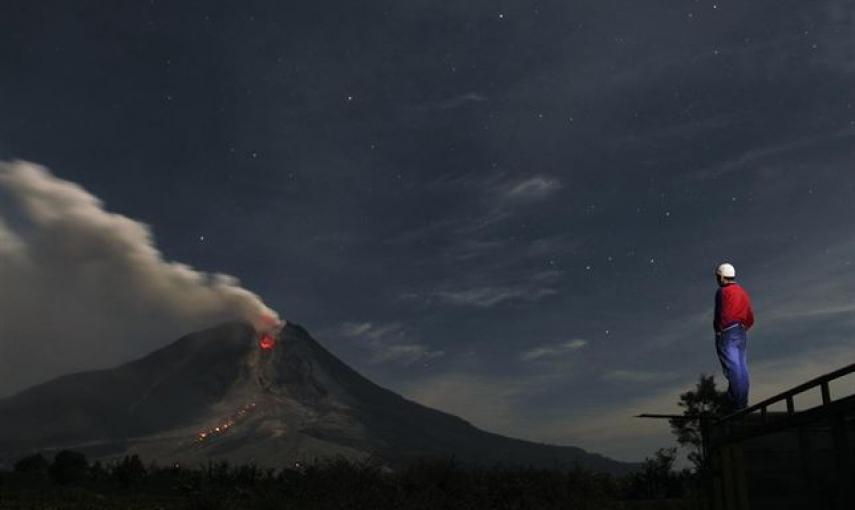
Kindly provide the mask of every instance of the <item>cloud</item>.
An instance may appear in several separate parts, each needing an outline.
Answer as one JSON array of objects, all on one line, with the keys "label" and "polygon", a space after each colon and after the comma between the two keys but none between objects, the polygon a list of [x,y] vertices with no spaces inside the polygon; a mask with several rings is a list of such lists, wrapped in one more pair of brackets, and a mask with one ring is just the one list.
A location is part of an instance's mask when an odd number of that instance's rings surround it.
[{"label": "cloud", "polygon": [[499,279],[493,282],[483,283],[490,275],[473,275],[466,281],[458,283],[447,282],[440,285],[438,289],[422,293],[411,292],[401,295],[401,299],[417,299],[429,304],[436,301],[450,305],[468,307],[489,308],[510,302],[536,302],[558,293],[556,287],[563,273],[557,270],[546,270],[527,275],[520,276],[513,280],[505,279]]},{"label": "cloud", "polygon": [[542,346],[526,351],[521,354],[520,359],[524,361],[531,361],[540,360],[544,358],[552,358],[559,357],[580,349],[588,345],[588,341],[583,339],[573,339],[552,345]]},{"label": "cloud", "polygon": [[758,172],[768,175],[777,175],[782,173],[781,164],[786,164],[792,160],[794,154],[832,141],[842,141],[855,135],[855,131],[850,127],[802,136],[797,138],[753,148],[744,151],[737,156],[725,161],[719,161],[707,167],[685,173],[681,178],[687,181],[717,180],[734,173]]},{"label": "cloud", "polygon": [[487,102],[488,98],[481,94],[475,92],[471,92],[420,105],[417,109],[423,110],[436,109],[445,110],[457,108],[467,104],[476,103]]},{"label": "cloud", "polygon": [[[553,411],[533,411],[529,404],[552,387],[560,386],[567,373],[541,371],[509,377],[469,371],[446,373],[405,384],[400,390],[402,394],[420,403],[460,416],[485,430],[534,441],[577,446],[621,460],[638,461],[663,446],[675,443],[667,421],[635,418],[640,413],[682,413],[677,404],[680,394],[694,387],[698,375],[669,375],[668,384],[637,397],[605,402],[586,407],[562,406]],[[800,359],[791,358],[753,363],[750,367],[752,380],[751,399],[753,403],[786,390],[812,378],[842,367],[855,356],[855,349],[848,346],[813,350]],[[837,399],[855,393],[855,375],[831,384],[832,398]],[[796,409],[806,409],[819,403],[820,393],[815,390],[796,397]],[[639,379],[648,379],[643,373],[626,371],[615,376],[626,384],[636,384]],[[714,372],[718,387],[723,390],[727,383],[720,373]]]},{"label": "cloud", "polygon": [[459,416],[488,431],[518,437],[528,437],[522,433],[527,422],[525,415],[519,411],[520,402],[548,382],[543,378],[516,378],[498,377],[481,374],[450,372],[412,382],[400,391],[406,397],[424,405]]},{"label": "cloud", "polygon": [[547,176],[537,175],[509,185],[504,192],[504,197],[509,199],[516,200],[535,201],[544,199],[551,195],[563,187],[561,183],[557,178]]},{"label": "cloud", "polygon": [[482,240],[469,238],[461,240],[461,242],[452,245],[447,251],[447,256],[452,259],[458,261],[466,261],[492,255],[492,254],[506,246],[507,242],[503,240]]},{"label": "cloud", "polygon": [[102,202],[77,184],[55,177],[46,168],[26,162],[0,162],[0,318],[0,394],[8,393],[59,374],[96,367],[109,366],[144,353],[189,332],[227,320],[244,319],[262,327],[262,316],[278,322],[278,315],[230,275],[203,273],[183,264],[166,261],[156,247],[149,226],[104,209]]},{"label": "cloud", "polygon": [[438,350],[431,350],[427,345],[412,337],[407,328],[402,324],[397,322],[378,325],[368,322],[345,322],[332,334],[349,338],[365,340],[362,346],[370,351],[368,362],[375,364],[392,363],[407,366],[420,362],[424,363],[444,355],[444,351]]},{"label": "cloud", "polygon": [[498,374],[474,370],[448,372],[406,382],[399,390],[406,397],[422,404],[459,416],[488,431],[537,442],[577,446],[621,460],[638,461],[658,448],[673,441],[667,423],[650,420],[641,420],[633,416],[643,412],[679,412],[676,402],[680,394],[693,385],[691,378],[647,396],[583,407],[575,405],[561,405],[552,409],[543,409],[531,403],[542,400],[545,394],[564,385],[568,376],[564,368],[560,370],[537,370],[526,373]]},{"label": "cloud", "polygon": [[[627,402],[616,402],[590,416],[580,419],[557,419],[552,423],[540,423],[536,433],[552,440],[595,446],[600,452],[619,458],[638,458],[672,439],[667,423],[657,420],[642,420],[633,417],[641,413],[683,413],[677,405],[680,394],[694,387],[697,377],[690,379],[684,378],[652,394]],[[811,379],[842,367],[855,356],[855,349],[848,346],[814,350],[800,357],[749,363],[751,379],[750,405],[796,386]],[[832,398],[838,398],[855,393],[855,377],[850,377],[831,384]],[[803,410],[819,403],[821,397],[819,390],[815,389],[795,397],[796,410]],[[720,373],[715,373],[717,385],[723,391],[728,384]]]},{"label": "cloud", "polygon": [[625,383],[658,383],[672,380],[679,375],[673,372],[659,372],[631,370],[612,370],[607,372],[603,375],[603,379],[610,382]]},{"label": "cloud", "polygon": [[342,325],[339,329],[339,334],[346,337],[358,337],[363,335],[367,333],[371,330],[373,326],[371,322],[361,323],[355,323],[349,322]]},{"label": "cloud", "polygon": [[411,344],[404,344],[390,345],[378,350],[373,358],[374,363],[382,363],[391,362],[398,363],[409,366],[417,362],[425,362],[442,356],[445,354],[442,350],[432,351],[423,344],[413,343]]},{"label": "cloud", "polygon": [[452,291],[437,291],[432,295],[441,301],[453,305],[472,306],[486,308],[492,307],[507,301],[517,300],[532,301],[537,301],[546,296],[556,294],[557,290],[550,288],[532,288],[527,285],[518,285],[514,286],[488,286]]}]

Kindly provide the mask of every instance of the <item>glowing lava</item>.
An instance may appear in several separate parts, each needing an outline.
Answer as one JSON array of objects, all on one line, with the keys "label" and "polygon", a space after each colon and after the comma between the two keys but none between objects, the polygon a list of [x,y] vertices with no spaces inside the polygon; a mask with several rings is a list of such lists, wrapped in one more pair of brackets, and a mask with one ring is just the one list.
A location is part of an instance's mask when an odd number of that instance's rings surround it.
[{"label": "glowing lava", "polygon": [[231,428],[240,420],[245,417],[256,408],[256,403],[253,402],[246,405],[238,411],[225,419],[223,422],[207,430],[196,433],[196,442],[202,442],[221,435],[227,432]]},{"label": "glowing lava", "polygon": [[275,339],[269,334],[265,333],[259,339],[259,347],[263,350],[270,350],[274,347],[275,343]]}]

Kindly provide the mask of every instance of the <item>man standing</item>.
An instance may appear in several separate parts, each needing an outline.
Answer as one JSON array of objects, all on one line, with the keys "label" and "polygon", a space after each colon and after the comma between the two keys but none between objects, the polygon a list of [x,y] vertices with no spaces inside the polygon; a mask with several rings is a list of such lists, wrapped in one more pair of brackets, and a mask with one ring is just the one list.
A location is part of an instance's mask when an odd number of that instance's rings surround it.
[{"label": "man standing", "polygon": [[714,327],[716,334],[716,348],[725,376],[729,383],[727,394],[733,411],[746,408],[748,403],[749,378],[746,353],[747,331],[754,325],[754,317],[749,298],[744,289],[735,282],[736,274],[734,266],[728,263],[723,263],[716,269],[716,276],[719,287],[715,299]]}]

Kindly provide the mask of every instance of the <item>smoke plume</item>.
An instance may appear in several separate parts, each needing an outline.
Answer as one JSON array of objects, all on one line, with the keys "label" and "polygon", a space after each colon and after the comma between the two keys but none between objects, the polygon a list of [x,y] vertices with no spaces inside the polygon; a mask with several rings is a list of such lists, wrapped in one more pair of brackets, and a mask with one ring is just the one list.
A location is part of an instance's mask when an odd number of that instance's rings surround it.
[{"label": "smoke plume", "polygon": [[5,395],[62,373],[112,365],[143,354],[186,333],[227,320],[241,319],[249,321],[262,331],[280,323],[278,315],[230,275],[203,273],[183,264],[166,261],[155,246],[150,228],[142,223],[105,210],[101,201],[78,185],[53,176],[46,168],[26,162],[0,162],[0,375],[0,395]]}]

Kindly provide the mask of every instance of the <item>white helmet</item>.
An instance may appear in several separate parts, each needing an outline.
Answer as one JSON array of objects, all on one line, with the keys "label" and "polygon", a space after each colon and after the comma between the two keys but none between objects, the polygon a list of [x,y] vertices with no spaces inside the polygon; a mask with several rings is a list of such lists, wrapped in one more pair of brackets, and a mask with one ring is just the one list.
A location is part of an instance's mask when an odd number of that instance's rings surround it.
[{"label": "white helmet", "polygon": [[717,275],[727,278],[736,278],[736,273],[735,269],[733,265],[729,263],[724,263],[719,265],[716,271]]}]

